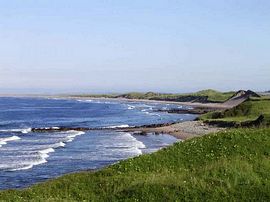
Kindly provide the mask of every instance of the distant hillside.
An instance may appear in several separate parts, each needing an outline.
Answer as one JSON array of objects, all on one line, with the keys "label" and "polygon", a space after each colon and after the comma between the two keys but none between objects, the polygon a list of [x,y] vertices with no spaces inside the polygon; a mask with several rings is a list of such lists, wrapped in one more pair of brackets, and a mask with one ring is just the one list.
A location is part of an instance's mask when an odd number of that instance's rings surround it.
[{"label": "distant hillside", "polygon": [[203,90],[193,93],[176,94],[170,93],[163,93],[149,92],[145,93],[137,92],[133,92],[122,94],[92,94],[74,95],[71,96],[75,97],[84,97],[107,98],[114,98],[137,99],[141,99],[152,100],[163,101],[186,102],[210,103],[223,103],[228,105],[229,106],[236,106],[250,97],[259,97],[261,96],[252,91],[248,90],[249,91],[240,90],[236,92],[232,91],[226,92],[222,92],[211,89],[206,89],[208,90]]},{"label": "distant hillside", "polygon": [[216,102],[220,103],[225,101],[235,94],[235,92],[221,92],[210,89],[206,90],[204,90],[193,93],[180,94],[162,93],[156,93],[152,92],[142,93],[134,92],[125,94],[121,94],[117,96],[118,98],[137,99],[161,100],[166,101],[187,102],[200,102],[205,103],[212,102]]}]

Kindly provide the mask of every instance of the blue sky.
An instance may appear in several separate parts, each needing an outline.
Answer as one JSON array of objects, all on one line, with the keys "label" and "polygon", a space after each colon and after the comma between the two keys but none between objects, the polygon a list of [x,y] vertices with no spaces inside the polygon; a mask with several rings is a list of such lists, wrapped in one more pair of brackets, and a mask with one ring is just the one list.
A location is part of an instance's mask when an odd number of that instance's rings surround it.
[{"label": "blue sky", "polygon": [[233,90],[242,89],[265,90],[270,89],[270,1],[266,0],[170,0],[109,0],[59,0],[55,1],[51,0],[11,0],[9,1],[0,1],[0,93],[17,93],[104,92],[149,91],[172,92],[187,92],[210,88],[221,90]]}]

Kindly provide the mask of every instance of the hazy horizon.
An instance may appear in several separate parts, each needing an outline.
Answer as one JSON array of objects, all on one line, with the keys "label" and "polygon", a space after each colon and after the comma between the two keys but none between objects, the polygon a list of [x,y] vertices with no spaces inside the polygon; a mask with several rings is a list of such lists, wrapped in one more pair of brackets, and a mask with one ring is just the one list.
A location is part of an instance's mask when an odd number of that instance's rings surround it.
[{"label": "hazy horizon", "polygon": [[143,92],[149,91],[178,93],[198,91],[204,89],[214,89],[222,91],[249,89],[256,91],[262,91],[269,90],[270,66],[270,11],[270,1],[263,0],[259,1],[246,0],[230,1],[223,0],[217,1],[212,0],[198,1],[179,0],[165,1],[158,0],[142,1],[89,1],[83,0],[73,1],[69,0],[49,1],[33,0],[25,1],[13,0],[0,3],[0,94],[25,94],[32,93],[36,94],[77,93],[110,93],[136,91]]}]

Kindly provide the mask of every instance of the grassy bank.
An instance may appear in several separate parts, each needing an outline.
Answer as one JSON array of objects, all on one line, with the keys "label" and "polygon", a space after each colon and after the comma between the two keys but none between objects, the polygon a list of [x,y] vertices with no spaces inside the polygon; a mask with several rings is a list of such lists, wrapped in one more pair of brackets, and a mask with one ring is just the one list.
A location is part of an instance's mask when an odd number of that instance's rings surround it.
[{"label": "grassy bank", "polygon": [[[229,124],[236,126],[239,126],[248,125],[248,123],[257,123],[254,125],[259,126],[270,126],[270,99],[265,97],[261,97],[263,98],[251,98],[237,106],[223,111],[211,112],[203,115],[198,118],[208,123]],[[255,124],[250,124],[252,126]]]},{"label": "grassy bank", "polygon": [[235,92],[221,92],[210,89],[206,90],[204,90],[193,93],[183,94],[170,94],[150,93],[152,92],[146,93],[131,93],[119,95],[119,97],[123,97],[131,99],[144,99],[155,100],[174,101],[185,102],[189,101],[208,102],[223,102],[231,97],[234,93]]},{"label": "grassy bank", "polygon": [[203,102],[216,102],[220,103],[223,102],[231,97],[234,93],[235,92],[221,92],[210,89],[206,90],[204,90],[193,93],[180,94],[160,93],[150,92],[144,93],[134,92],[123,94],[109,94],[93,95],[89,94],[81,95],[75,95],[73,96],[90,97],[117,98],[138,99],[157,100],[169,101],[188,102],[192,101]]},{"label": "grassy bank", "polygon": [[270,128],[262,128],[260,129],[235,129],[188,140],[184,142],[177,143],[170,147],[149,155],[145,155],[124,161],[97,172],[85,172],[74,174],[70,174],[32,187],[21,191],[8,191],[0,192],[0,199],[10,201],[27,201],[31,200],[36,201],[44,200],[53,201],[80,201],[84,200],[99,201],[109,201],[113,200],[126,201],[165,201],[184,200],[201,201],[206,200],[225,201],[270,201]]}]

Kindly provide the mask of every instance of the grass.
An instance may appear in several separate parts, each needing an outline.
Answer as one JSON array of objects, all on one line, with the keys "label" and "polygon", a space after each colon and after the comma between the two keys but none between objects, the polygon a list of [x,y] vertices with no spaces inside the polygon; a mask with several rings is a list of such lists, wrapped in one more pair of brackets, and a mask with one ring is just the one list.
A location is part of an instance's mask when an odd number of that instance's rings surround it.
[{"label": "grass", "polygon": [[172,146],[149,155],[144,155],[134,158],[126,160],[96,172],[84,172],[73,174],[69,174],[54,180],[39,184],[23,190],[11,190],[0,192],[0,199],[6,201],[270,201],[270,128],[262,128],[258,129],[235,129],[204,136],[177,143]]},{"label": "grass", "polygon": [[82,95],[76,95],[77,98],[79,96],[84,97],[86,96],[91,97],[96,97],[113,98],[117,98],[138,99],[156,100],[173,101],[185,102],[189,101],[208,102],[223,102],[230,98],[234,93],[235,92],[221,92],[210,89],[206,90],[204,90],[196,92],[197,93],[177,94],[162,93],[148,92],[146,93],[134,92],[123,94],[111,94],[91,95],[86,95],[88,94]]},{"label": "grass", "polygon": [[230,98],[232,95],[233,97],[234,92],[221,92],[210,89],[206,90],[204,90],[193,93],[183,94],[162,94],[158,96],[150,98],[150,99],[154,99],[161,100],[159,99],[174,101],[190,101],[209,102],[223,102]]},{"label": "grass", "polygon": [[229,109],[222,111],[211,112],[203,115],[198,118],[206,122],[212,123],[216,122],[233,123],[240,125],[243,123],[251,121],[256,121],[262,114],[263,118],[261,122],[261,125],[268,126],[270,125],[270,99],[268,99],[264,97],[260,98],[252,98],[231,109]]},{"label": "grass", "polygon": [[228,92],[221,92],[210,89],[206,90],[203,90],[193,94],[193,95],[202,96],[206,96],[208,97],[208,101],[213,102],[223,102],[225,101],[234,95],[235,92],[232,91]]},{"label": "grass", "polygon": [[202,90],[195,93],[181,94],[165,94],[149,92],[147,93],[131,93],[119,95],[118,97],[125,97],[131,99],[141,99],[160,100],[179,101],[192,101],[211,102],[223,102],[230,98],[234,93],[235,92],[221,92],[210,89],[206,90]]}]

